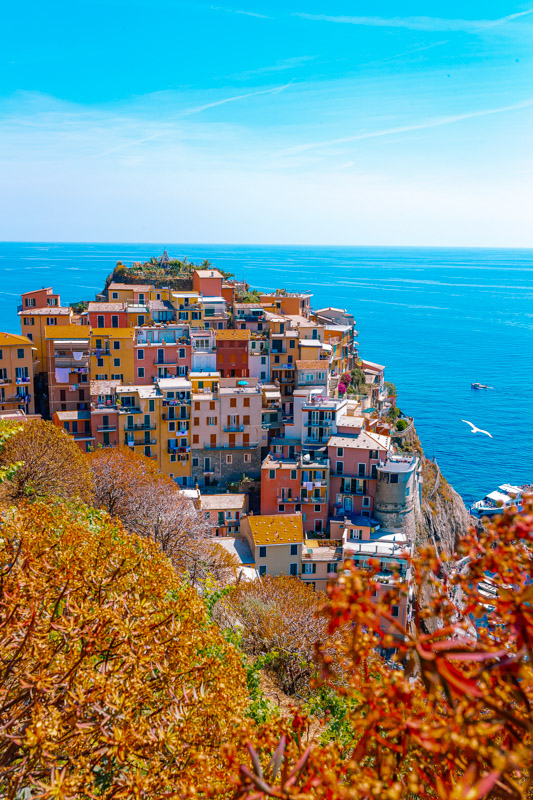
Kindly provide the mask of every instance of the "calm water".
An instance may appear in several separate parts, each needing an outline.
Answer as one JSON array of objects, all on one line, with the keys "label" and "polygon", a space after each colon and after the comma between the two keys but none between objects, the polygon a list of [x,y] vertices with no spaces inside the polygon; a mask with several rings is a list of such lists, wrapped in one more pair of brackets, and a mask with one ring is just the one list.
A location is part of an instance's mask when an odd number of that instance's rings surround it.
[{"label": "calm water", "polygon": [[[209,258],[213,263],[260,288],[310,289],[314,294],[313,306],[332,305],[348,308],[356,317],[362,355],[387,366],[386,376],[398,386],[401,409],[413,415],[427,455],[437,457],[443,471],[468,504],[504,482],[533,483],[533,250],[496,250],[396,248],[340,248],[166,244],[169,254],[195,260]],[[102,289],[105,278],[119,258],[128,264],[161,253],[163,245],[0,243],[0,269],[3,280],[0,294],[1,330],[19,332],[16,308],[20,292],[47,285],[61,292],[63,303],[90,297]],[[495,438],[471,434],[462,417],[491,432]],[[475,392],[469,386],[475,380],[490,386],[492,390]]]}]

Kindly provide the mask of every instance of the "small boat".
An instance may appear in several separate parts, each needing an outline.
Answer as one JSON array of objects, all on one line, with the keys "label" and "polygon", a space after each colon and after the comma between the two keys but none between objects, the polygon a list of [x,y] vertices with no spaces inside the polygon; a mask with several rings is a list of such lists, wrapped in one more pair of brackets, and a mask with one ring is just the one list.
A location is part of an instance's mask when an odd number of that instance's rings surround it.
[{"label": "small boat", "polygon": [[489,389],[490,388],[488,385],[484,385],[476,382],[471,384],[471,388],[477,390],[485,389]]},{"label": "small boat", "polygon": [[481,500],[473,504],[470,509],[471,514],[478,517],[491,517],[503,513],[505,509],[513,505],[519,506],[522,493],[522,487],[518,487],[507,484],[499,486],[497,490],[490,493]]}]

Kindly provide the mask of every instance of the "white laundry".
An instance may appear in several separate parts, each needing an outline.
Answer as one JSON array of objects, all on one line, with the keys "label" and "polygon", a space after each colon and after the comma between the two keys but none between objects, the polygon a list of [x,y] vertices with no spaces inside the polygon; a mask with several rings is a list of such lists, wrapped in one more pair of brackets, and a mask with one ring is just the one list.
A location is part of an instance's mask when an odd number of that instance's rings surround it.
[{"label": "white laundry", "polygon": [[73,356],[75,361],[81,361],[83,357],[83,351],[73,351]]},{"label": "white laundry", "polygon": [[70,368],[55,367],[55,378],[57,383],[69,383]]}]

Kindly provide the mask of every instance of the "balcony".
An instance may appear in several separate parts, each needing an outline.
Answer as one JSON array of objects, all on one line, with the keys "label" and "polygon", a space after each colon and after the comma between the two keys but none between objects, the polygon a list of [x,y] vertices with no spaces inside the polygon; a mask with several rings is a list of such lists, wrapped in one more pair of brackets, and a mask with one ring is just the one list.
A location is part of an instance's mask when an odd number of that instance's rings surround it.
[{"label": "balcony", "polygon": [[243,432],[244,430],[244,425],[234,425],[230,426],[224,426],[224,432]]},{"label": "balcony", "polygon": [[138,414],[142,413],[141,408],[136,406],[125,406],[119,405],[117,410],[119,414]]},{"label": "balcony", "polygon": [[179,397],[175,399],[163,399],[163,407],[168,407],[186,404],[190,404],[190,392],[184,392],[179,392],[179,395],[184,395],[188,394],[188,397]]},{"label": "balcony", "polygon": [[12,383],[12,381],[10,378],[6,377],[2,377],[1,379],[0,377],[0,386],[8,385]]},{"label": "balcony", "polygon": [[301,503],[304,504],[324,504],[327,502],[327,498],[325,496],[317,497],[306,497],[302,496]]},{"label": "balcony", "polygon": [[29,385],[31,381],[31,377],[17,377],[16,380],[16,384],[19,385]]},{"label": "balcony", "polygon": [[93,356],[100,358],[111,355],[111,351],[108,349],[93,349],[90,351],[90,355]]},{"label": "balcony", "polygon": [[116,425],[109,425],[105,426],[103,425],[101,426],[97,426],[97,431],[98,433],[111,432],[115,432],[117,429]]},{"label": "balcony", "polygon": [[287,504],[297,504],[301,502],[301,500],[297,497],[289,497],[277,496],[277,501],[278,503]]},{"label": "balcony", "polygon": [[135,431],[156,430],[156,423],[139,423],[137,424],[125,426],[124,431],[126,432],[131,431]]},{"label": "balcony", "polygon": [[147,446],[154,445],[158,442],[156,438],[144,439],[136,439],[125,436],[124,442],[126,446],[132,447],[135,446]]},{"label": "balcony", "polygon": [[153,364],[159,366],[177,366],[178,360],[177,358],[172,358],[169,360],[154,359]]},{"label": "balcony", "polygon": [[190,452],[190,446],[181,447],[183,446],[178,446],[173,442],[168,441],[167,450],[169,454],[185,455]]},{"label": "balcony", "polygon": [[249,442],[251,443],[241,445],[237,445],[221,444],[218,445],[204,444],[204,449],[211,450],[242,450],[255,449],[259,447],[259,442]]}]

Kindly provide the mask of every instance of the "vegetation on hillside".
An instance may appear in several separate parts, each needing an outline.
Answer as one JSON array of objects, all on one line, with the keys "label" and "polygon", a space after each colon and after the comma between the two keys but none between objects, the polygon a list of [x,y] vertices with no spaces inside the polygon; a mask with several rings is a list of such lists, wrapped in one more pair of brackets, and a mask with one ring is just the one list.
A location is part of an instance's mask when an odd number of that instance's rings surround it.
[{"label": "vegetation on hillside", "polygon": [[[509,511],[482,530],[473,531],[461,541],[458,557],[445,563],[428,547],[411,562],[415,592],[411,624],[404,630],[393,610],[410,587],[398,579],[377,597],[373,578],[381,566],[372,560],[369,570],[359,571],[349,564],[323,598],[295,579],[274,577],[254,584],[228,583],[228,575],[208,574],[191,586],[190,569],[180,561],[188,526],[194,523],[193,510],[172,512],[166,483],[152,465],[107,449],[72,463],[64,482],[51,458],[41,470],[33,463],[30,442],[43,444],[46,428],[0,423],[0,485],[0,795],[8,800],[89,798],[155,800],[170,798],[342,800],[421,798],[445,800],[528,797],[533,724],[532,501],[517,516]],[[260,694],[260,669],[268,669],[298,704],[281,714]],[[424,620],[439,620],[438,630],[428,634]],[[86,502],[73,486],[77,469]],[[154,508],[164,509],[161,522]]]},{"label": "vegetation on hillside", "polygon": [[200,269],[217,269],[224,278],[228,279],[233,277],[232,273],[216,267],[207,259],[199,263],[190,262],[187,258],[179,259],[172,258],[167,259],[153,257],[149,260],[144,262],[135,262],[129,267],[119,260],[113,271],[107,278],[105,289],[113,281],[121,283],[135,283],[152,284],[157,287],[183,288],[182,283],[184,279],[192,280],[193,272]]}]

